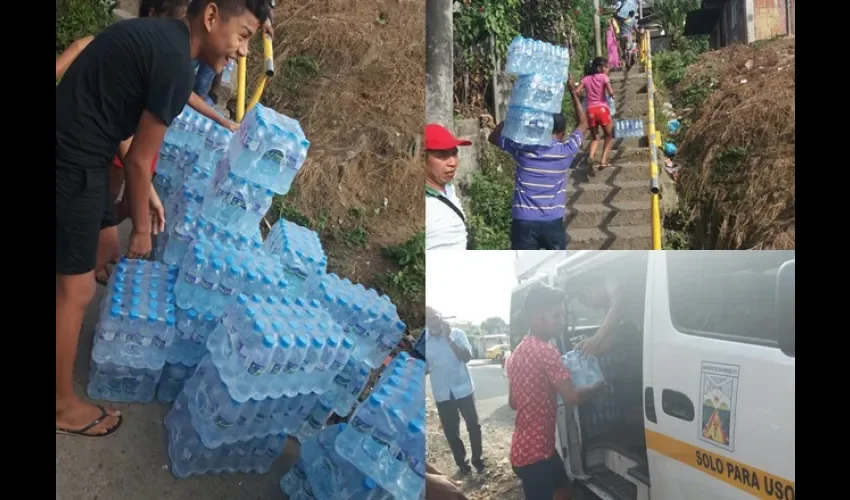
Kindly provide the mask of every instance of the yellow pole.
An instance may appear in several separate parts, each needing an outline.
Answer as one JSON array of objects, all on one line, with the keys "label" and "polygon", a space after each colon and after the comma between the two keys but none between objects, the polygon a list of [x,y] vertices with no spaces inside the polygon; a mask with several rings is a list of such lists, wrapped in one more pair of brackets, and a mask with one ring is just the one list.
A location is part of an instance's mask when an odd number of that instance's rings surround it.
[{"label": "yellow pole", "polygon": [[660,188],[656,140],[657,134],[655,123],[654,100],[654,84],[652,74],[651,45],[649,41],[651,34],[648,30],[643,37],[642,50],[644,54],[647,77],[648,111],[648,136],[651,156],[650,161],[651,222],[652,250],[662,250],[662,243],[659,198]]},{"label": "yellow pole", "polygon": [[246,96],[247,62],[247,57],[240,57],[238,63],[237,88],[236,117],[236,122],[240,124],[245,114]]},{"label": "yellow pole", "polygon": [[264,77],[259,80],[255,92],[252,98],[248,104],[245,110],[249,111],[259,102],[261,98],[266,84],[269,79],[268,77]]},{"label": "yellow pole", "polygon": [[270,78],[274,76],[275,70],[274,66],[273,49],[272,39],[267,33],[263,33],[264,64],[265,75]]}]

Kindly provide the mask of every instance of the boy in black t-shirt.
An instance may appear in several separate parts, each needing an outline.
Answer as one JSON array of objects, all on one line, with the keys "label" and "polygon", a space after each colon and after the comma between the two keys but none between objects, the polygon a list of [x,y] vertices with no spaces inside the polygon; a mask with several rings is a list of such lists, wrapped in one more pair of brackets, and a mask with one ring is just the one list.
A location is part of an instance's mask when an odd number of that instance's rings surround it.
[{"label": "boy in black t-shirt", "polygon": [[73,368],[83,316],[95,293],[94,269],[104,264],[97,262],[98,233],[112,213],[108,192],[107,170],[120,142],[132,135],[134,139],[125,158],[126,182],[133,225],[128,254],[132,258],[144,257],[151,251],[151,222],[149,212],[149,198],[152,162],[160,147],[167,128],[187,103],[194,78],[193,59],[200,59],[220,72],[230,60],[247,54],[249,40],[268,16],[268,0],[194,0],[189,7],[187,17],[179,20],[146,18],[123,21],[110,26],[94,39],[71,65],[56,90],[56,432],[88,436],[106,436],[117,430],[123,420],[118,412],[82,401],[73,390]]}]

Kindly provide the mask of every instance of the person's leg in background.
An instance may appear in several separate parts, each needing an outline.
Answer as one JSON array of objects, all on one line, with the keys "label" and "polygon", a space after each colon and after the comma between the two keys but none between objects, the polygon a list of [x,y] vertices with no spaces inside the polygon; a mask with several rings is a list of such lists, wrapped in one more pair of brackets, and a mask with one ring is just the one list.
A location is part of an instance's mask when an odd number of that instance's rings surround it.
[{"label": "person's leg in background", "polygon": [[536,250],[540,249],[539,242],[535,230],[535,222],[513,219],[511,227],[511,250]]},{"label": "person's leg in background", "polygon": [[614,133],[614,129],[613,120],[610,114],[610,110],[605,107],[601,107],[602,112],[598,122],[603,130],[603,150],[600,168],[601,170],[610,166],[608,158],[613,145]]},{"label": "person's leg in background", "polygon": [[98,265],[97,258],[98,237],[103,218],[108,189],[105,173],[81,169],[77,170],[57,170],[56,223],[56,431],[91,436],[105,435],[115,431],[121,424],[120,412],[105,409],[82,400],[76,395],[73,382],[74,366],[83,319],[87,308],[95,296],[94,272]]},{"label": "person's leg in background", "polygon": [[588,122],[588,130],[590,134],[591,141],[589,146],[588,157],[588,168],[592,169],[595,161],[595,157],[598,147],[598,141],[595,115],[592,110],[593,108],[587,110]]},{"label": "person's leg in background", "polygon": [[482,448],[482,439],[481,428],[473,394],[465,398],[458,400],[458,407],[463,418],[469,435],[471,451],[471,463],[480,474],[486,466],[482,458],[483,451]]},{"label": "person's leg in background", "polygon": [[466,452],[460,434],[460,416],[458,406],[458,401],[452,397],[450,400],[436,403],[439,418],[446,438],[448,442],[453,455],[454,459],[462,474],[468,474],[472,470],[466,460]]}]

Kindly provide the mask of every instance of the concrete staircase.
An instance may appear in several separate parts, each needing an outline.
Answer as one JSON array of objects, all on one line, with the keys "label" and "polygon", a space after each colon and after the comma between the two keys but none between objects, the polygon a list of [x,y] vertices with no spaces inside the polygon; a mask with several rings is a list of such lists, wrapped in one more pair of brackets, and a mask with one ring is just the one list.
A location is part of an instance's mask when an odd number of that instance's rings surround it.
[{"label": "concrete staircase", "polygon": [[[568,191],[566,229],[569,249],[651,249],[650,195],[649,190],[649,168],[650,152],[647,137],[615,139],[609,158],[611,166],[601,171],[592,172],[588,169],[587,152],[590,142],[588,136],[570,174],[570,184]],[[646,127],[647,108],[646,75],[634,67],[627,78],[621,71],[610,75],[616,98],[616,119],[642,118]],[[601,159],[602,143],[600,139],[596,159],[598,163]]]}]

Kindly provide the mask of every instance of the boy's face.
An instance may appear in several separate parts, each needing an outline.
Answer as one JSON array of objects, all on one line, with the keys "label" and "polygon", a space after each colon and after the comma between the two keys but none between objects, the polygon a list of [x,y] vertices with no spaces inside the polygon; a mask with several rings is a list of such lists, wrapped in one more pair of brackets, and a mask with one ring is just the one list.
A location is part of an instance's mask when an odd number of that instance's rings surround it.
[{"label": "boy's face", "polygon": [[248,44],[251,38],[260,27],[260,23],[256,16],[247,9],[238,15],[223,16],[216,3],[212,2],[207,5],[203,14],[203,26],[206,32],[201,47],[199,57],[218,73],[222,72],[230,59],[235,59],[246,56],[248,52]]}]

